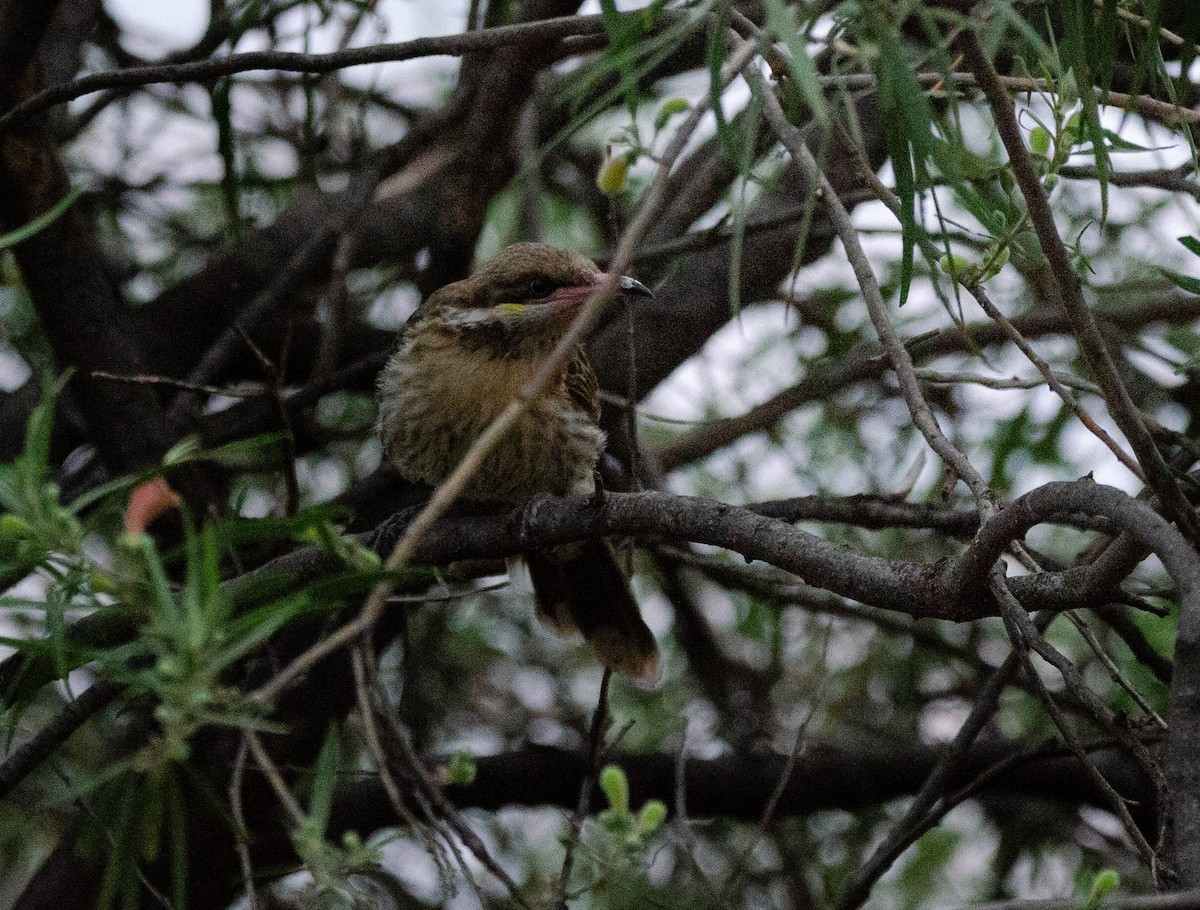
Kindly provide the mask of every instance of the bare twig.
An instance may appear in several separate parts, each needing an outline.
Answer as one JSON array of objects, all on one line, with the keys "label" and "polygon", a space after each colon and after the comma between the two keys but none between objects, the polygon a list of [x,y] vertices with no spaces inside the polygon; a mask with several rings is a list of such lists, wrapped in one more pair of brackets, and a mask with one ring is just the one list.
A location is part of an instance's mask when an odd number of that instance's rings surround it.
[{"label": "bare twig", "polygon": [[[207,82],[239,73],[261,70],[322,74],[354,66],[407,60],[438,55],[458,56],[515,45],[542,45],[571,36],[603,34],[603,23],[601,15],[562,17],[390,44],[382,44],[322,54],[270,51],[247,52],[214,59],[133,68],[92,74],[39,92],[0,117],[0,135],[13,125],[59,104],[105,89],[136,87],[162,83]],[[664,26],[676,21],[676,16],[664,11],[659,20]]]},{"label": "bare twig", "polygon": [[242,792],[246,763],[249,748],[247,739],[242,737],[234,761],[229,783],[230,810],[236,827],[234,835],[242,875],[245,901],[249,910],[258,910],[259,906],[254,881],[253,869],[247,841],[248,831],[245,821]]},{"label": "bare twig", "polygon": [[590,810],[591,794],[600,770],[599,766],[604,742],[604,736],[608,721],[609,690],[612,676],[612,668],[604,667],[596,706],[589,730],[589,757],[588,766],[581,783],[577,806],[570,819],[571,835],[567,838],[558,889],[558,910],[567,910],[570,893],[570,884],[576,850],[580,842],[583,822]]},{"label": "bare twig", "polygon": [[134,384],[162,385],[200,394],[223,397],[252,399],[265,397],[268,393],[263,390],[242,390],[190,382],[171,377],[149,374],[139,374],[123,375],[100,371],[92,371],[89,375],[93,377],[113,381]]},{"label": "bare twig", "polygon": [[[1106,910],[1200,910],[1200,890],[1190,890],[1166,894],[1105,897],[1101,905]],[[1080,903],[1075,899],[1048,899],[1044,900],[1022,900],[1000,901],[964,905],[958,910],[1078,910]]]},{"label": "bare twig", "polygon": [[[1077,736],[1046,688],[1035,668],[1029,655],[1029,647],[1033,646],[1043,653],[1036,642],[1044,642],[1044,638],[1019,603],[1014,601],[1004,585],[1002,573],[996,572],[993,576],[991,588],[1002,604],[1006,629],[1028,677],[1034,685],[1046,711],[1092,781],[1106,797],[1110,806],[1151,871],[1152,878],[1157,884],[1159,876],[1159,863],[1154,849],[1146,840],[1130,813],[1126,801],[1111,785],[1090,759]],[[1090,688],[1083,687],[1090,694]]]},{"label": "bare twig", "polygon": [[299,826],[303,823],[305,815],[302,808],[288,787],[280,770],[268,753],[255,732],[245,730],[244,737],[257,766],[267,780],[280,803],[288,814],[293,825]]}]

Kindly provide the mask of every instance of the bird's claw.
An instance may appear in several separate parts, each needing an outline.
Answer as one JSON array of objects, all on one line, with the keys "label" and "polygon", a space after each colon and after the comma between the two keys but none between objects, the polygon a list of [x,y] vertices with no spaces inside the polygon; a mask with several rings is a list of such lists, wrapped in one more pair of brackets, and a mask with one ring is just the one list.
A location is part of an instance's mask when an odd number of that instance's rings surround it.
[{"label": "bird's claw", "polygon": [[593,470],[594,487],[594,491],[589,500],[589,505],[594,509],[598,511],[603,509],[606,501],[607,491],[602,473],[598,470]]},{"label": "bird's claw", "polygon": [[522,550],[531,550],[530,541],[535,535],[534,530],[539,509],[547,500],[552,498],[550,494],[542,492],[532,494],[513,514],[510,523],[510,528]]}]

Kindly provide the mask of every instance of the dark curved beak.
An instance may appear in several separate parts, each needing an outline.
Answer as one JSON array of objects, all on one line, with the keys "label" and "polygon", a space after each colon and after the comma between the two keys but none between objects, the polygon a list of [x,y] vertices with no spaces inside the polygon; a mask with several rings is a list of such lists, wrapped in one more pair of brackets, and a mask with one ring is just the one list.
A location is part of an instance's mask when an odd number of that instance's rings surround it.
[{"label": "dark curved beak", "polygon": [[651,298],[655,297],[653,292],[644,284],[630,277],[622,276],[619,280],[619,288],[624,295]]}]

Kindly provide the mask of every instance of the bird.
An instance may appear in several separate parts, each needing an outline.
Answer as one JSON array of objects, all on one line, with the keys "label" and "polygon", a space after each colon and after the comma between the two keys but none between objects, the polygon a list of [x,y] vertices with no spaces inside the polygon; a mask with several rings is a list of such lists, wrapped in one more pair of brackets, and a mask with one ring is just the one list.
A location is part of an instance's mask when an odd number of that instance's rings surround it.
[{"label": "bird", "polygon": [[[475,441],[539,369],[567,331],[581,307],[608,277],[584,255],[539,243],[525,242],[507,246],[467,278],[446,285],[427,296],[401,329],[395,350],[378,378],[378,428],[386,459],[409,481],[437,486],[453,471]],[[510,427],[462,488],[462,498],[482,503],[517,503],[537,493],[560,495],[596,492],[596,467],[606,445],[600,422],[599,384],[582,346],[577,346],[556,382]],[[560,633],[580,632],[604,666],[650,683],[658,679],[659,648],[606,541],[596,538],[525,554],[539,618]],[[654,296],[639,280],[621,276],[618,291],[629,298]]]}]

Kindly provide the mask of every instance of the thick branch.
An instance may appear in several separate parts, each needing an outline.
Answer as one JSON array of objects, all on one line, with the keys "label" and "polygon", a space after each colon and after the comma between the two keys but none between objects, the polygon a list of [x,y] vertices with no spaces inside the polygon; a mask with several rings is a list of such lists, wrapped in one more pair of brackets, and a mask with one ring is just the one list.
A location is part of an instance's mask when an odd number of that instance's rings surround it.
[{"label": "thick branch", "polygon": [[[800,756],[776,807],[776,815],[794,815],[835,808],[855,811],[916,791],[944,750],[934,746],[897,744],[894,748],[877,751],[815,746]],[[574,808],[587,766],[587,755],[559,748],[533,746],[517,751],[476,759],[477,778],[471,786],[450,786],[446,793],[458,806],[494,809],[512,805],[555,805]],[[753,754],[687,761],[683,776],[688,817],[723,817],[756,822],[780,779],[787,756]],[[1101,804],[1102,798],[1079,772],[1073,756],[1060,755],[1026,760],[997,778],[990,787],[991,792],[1040,796],[1057,802]],[[624,769],[629,779],[633,807],[653,797],[675,808],[678,756],[665,754],[614,755],[610,760]],[[350,827],[364,832],[395,823],[377,780],[359,780],[340,788],[332,828]],[[994,743],[975,747],[947,780],[949,790],[960,786],[1016,751],[1011,745]],[[1121,790],[1133,798],[1148,793],[1144,779],[1118,749],[1106,749],[1092,755]],[[604,805],[598,793],[592,805]]]}]

